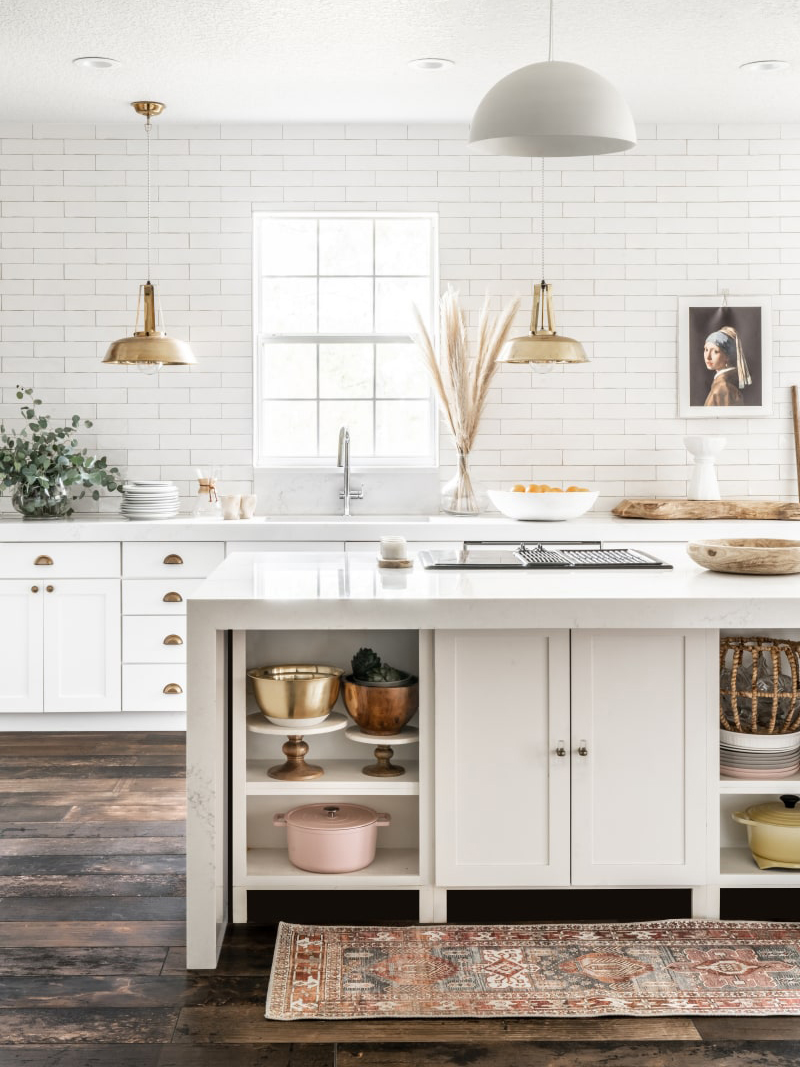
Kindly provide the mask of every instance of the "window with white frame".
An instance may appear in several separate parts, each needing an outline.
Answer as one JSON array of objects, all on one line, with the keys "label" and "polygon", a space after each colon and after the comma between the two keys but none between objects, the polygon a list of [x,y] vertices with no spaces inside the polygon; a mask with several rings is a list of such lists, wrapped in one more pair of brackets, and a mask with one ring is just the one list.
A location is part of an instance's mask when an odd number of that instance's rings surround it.
[{"label": "window with white frame", "polygon": [[339,427],[349,426],[353,461],[363,466],[430,466],[435,464],[435,404],[428,378],[411,337],[417,331],[411,307],[417,305],[430,331],[437,301],[436,216],[429,213],[257,213],[255,217],[255,277],[254,316],[256,351],[256,466],[325,466],[335,465]]}]

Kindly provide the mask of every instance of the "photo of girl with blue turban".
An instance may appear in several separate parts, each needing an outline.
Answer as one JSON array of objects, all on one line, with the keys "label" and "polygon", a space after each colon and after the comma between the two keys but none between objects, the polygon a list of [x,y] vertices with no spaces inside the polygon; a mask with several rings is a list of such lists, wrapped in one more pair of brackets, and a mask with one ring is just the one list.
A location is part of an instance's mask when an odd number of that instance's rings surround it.
[{"label": "photo of girl with blue turban", "polygon": [[678,412],[680,416],[700,418],[747,418],[771,414],[773,396],[771,347],[771,305],[768,297],[729,297],[726,293],[721,301],[718,297],[687,297],[678,299]]},{"label": "photo of girl with blue turban", "polygon": [[744,406],[743,390],[753,383],[738,334],[733,327],[726,326],[709,334],[704,343],[703,356],[707,368],[715,373],[704,403],[704,407],[731,406]]}]

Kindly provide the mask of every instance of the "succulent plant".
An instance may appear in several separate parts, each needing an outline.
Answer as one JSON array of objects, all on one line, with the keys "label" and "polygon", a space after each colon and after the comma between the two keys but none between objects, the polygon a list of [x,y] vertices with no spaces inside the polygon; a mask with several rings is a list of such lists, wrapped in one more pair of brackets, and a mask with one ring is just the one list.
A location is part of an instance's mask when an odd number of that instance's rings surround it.
[{"label": "succulent plant", "polygon": [[409,677],[408,672],[402,671],[381,661],[380,657],[370,648],[361,648],[353,657],[351,661],[353,679],[356,681],[377,683],[384,682],[397,682]]}]

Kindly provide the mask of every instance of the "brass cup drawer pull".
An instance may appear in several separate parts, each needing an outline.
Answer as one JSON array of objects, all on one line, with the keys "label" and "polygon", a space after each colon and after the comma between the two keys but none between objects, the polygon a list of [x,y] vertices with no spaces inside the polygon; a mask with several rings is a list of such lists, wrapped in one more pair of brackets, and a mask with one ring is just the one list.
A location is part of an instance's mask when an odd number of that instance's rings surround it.
[{"label": "brass cup drawer pull", "polygon": [[183,602],[183,598],[178,592],[170,591],[163,596],[162,601],[166,603],[179,603]]},{"label": "brass cup drawer pull", "polygon": [[176,646],[183,645],[183,639],[179,635],[175,634],[170,634],[165,637],[163,641],[163,645],[168,646]]},{"label": "brass cup drawer pull", "polygon": [[177,683],[169,683],[163,687],[163,693],[167,695],[178,695],[183,693],[182,687]]},{"label": "brass cup drawer pull", "polygon": [[52,558],[46,555],[39,555],[34,561],[34,565],[39,566],[51,566],[55,564]]},{"label": "brass cup drawer pull", "polygon": [[171,553],[163,558],[163,564],[168,565],[183,565],[184,562],[181,556],[175,553]]}]

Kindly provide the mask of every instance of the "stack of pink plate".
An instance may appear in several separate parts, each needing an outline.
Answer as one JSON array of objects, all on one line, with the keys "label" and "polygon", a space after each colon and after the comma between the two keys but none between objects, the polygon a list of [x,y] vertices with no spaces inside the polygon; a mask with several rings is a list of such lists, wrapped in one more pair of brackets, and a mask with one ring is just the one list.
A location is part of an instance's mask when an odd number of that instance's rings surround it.
[{"label": "stack of pink plate", "polygon": [[736,779],[763,780],[791,778],[800,776],[800,732],[781,734],[754,734],[734,732],[720,729],[720,771],[723,776]]}]

